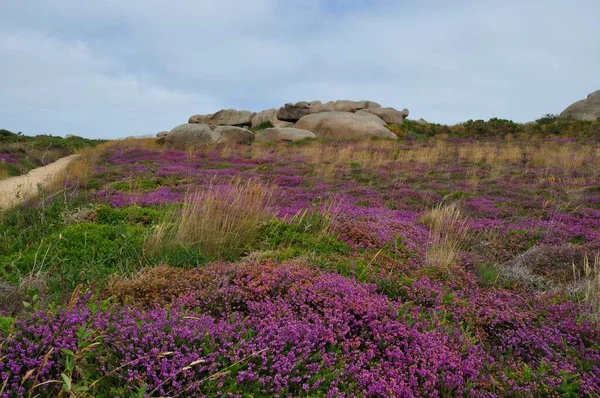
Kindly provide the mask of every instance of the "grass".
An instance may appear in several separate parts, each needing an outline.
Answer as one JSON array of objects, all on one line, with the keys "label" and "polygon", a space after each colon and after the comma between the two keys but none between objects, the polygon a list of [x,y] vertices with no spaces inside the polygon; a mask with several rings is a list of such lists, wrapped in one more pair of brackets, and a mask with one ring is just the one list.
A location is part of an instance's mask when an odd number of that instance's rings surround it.
[{"label": "grass", "polygon": [[256,180],[243,181],[238,179],[227,186],[212,184],[200,191],[189,193],[186,197],[180,213],[175,213],[156,228],[149,240],[147,246],[152,252],[161,247],[176,245],[198,248],[201,253],[209,257],[215,257],[234,258],[238,257],[256,243],[259,228],[271,217],[269,207],[272,199],[273,191],[270,187]]},{"label": "grass", "polygon": [[446,267],[454,264],[464,242],[467,238],[468,230],[466,222],[462,216],[457,204],[439,204],[434,208],[429,210],[420,217],[420,222],[427,226],[430,232],[426,263]]},{"label": "grass", "polygon": [[[32,169],[54,162],[60,158],[77,152],[83,149],[96,146],[104,142],[103,140],[96,140],[73,136],[65,138],[47,135],[26,136],[20,133],[16,134],[6,130],[0,130],[0,180],[7,177],[16,176],[26,173]],[[13,160],[9,162],[4,162],[1,155],[10,156]]]},{"label": "grass", "polygon": [[574,279],[579,287],[578,291],[581,291],[582,296],[581,300],[587,308],[587,310],[591,316],[596,321],[600,321],[600,251],[591,259],[586,253],[584,257],[583,266],[583,272],[579,271],[573,263],[573,269]]},{"label": "grass", "polygon": [[[316,140],[298,145],[262,145],[217,147],[185,152],[170,151],[151,140],[128,140],[106,143],[89,150],[60,177],[56,190],[0,215],[0,308],[4,290],[11,292],[13,308],[0,316],[0,334],[35,341],[52,341],[35,335],[53,321],[31,318],[33,309],[50,313],[55,325],[71,327],[69,351],[52,353],[52,372],[33,392],[50,395],[61,389],[88,388],[99,395],[126,396],[129,388],[142,394],[169,386],[161,395],[169,395],[180,384],[182,391],[212,374],[235,364],[231,374],[224,372],[214,383],[214,392],[237,394],[324,395],[345,367],[360,362],[382,382],[393,376],[382,355],[355,361],[369,346],[386,354],[412,347],[432,355],[419,359],[419,369],[429,372],[436,389],[450,395],[459,391],[443,383],[466,378],[463,394],[517,395],[526,389],[533,395],[590,394],[598,369],[596,340],[600,307],[600,258],[588,255],[598,251],[600,192],[597,187],[600,160],[598,143],[511,137],[456,141],[451,135],[434,137],[394,127],[404,138],[397,142],[367,141],[341,144]],[[281,387],[273,384],[274,361],[281,357],[301,383]],[[92,310],[88,323],[74,315],[65,322],[59,317],[75,305],[66,298],[80,291],[94,297],[77,308],[83,315]],[[323,344],[323,350],[293,344],[298,337],[313,341],[332,334],[354,338],[339,345]],[[434,355],[450,347],[460,347],[445,358],[462,363],[469,351],[479,359],[454,374],[447,361]],[[227,357],[209,369],[200,362],[248,346],[263,356],[244,361],[250,353]],[[183,350],[191,356],[162,377],[151,373],[179,358]],[[354,379],[344,379],[344,392],[368,395]],[[31,367],[24,366],[12,376],[18,387]],[[386,337],[395,330],[401,333],[401,344]],[[335,366],[322,371],[325,358],[334,358]],[[49,347],[27,355],[44,359]],[[232,327],[232,337],[222,338],[219,329]],[[260,327],[232,326],[253,319]],[[327,319],[321,329],[313,329],[321,315]],[[483,127],[474,122],[459,128],[473,130]],[[558,383],[556,369],[569,369]],[[200,338],[189,346],[189,335],[196,333]],[[417,396],[423,387],[418,381],[412,392]],[[153,359],[151,349],[155,348],[164,357]],[[495,121],[485,128],[498,128],[505,122]],[[82,356],[84,344],[97,344]],[[266,344],[252,339],[267,334]],[[377,311],[387,314],[379,324]],[[134,386],[126,378],[135,372]],[[255,371],[257,378],[241,380]],[[0,347],[1,357],[11,344]],[[139,349],[139,338],[149,347]],[[565,294],[572,284],[575,295]],[[22,386],[36,385],[27,379]]]}]

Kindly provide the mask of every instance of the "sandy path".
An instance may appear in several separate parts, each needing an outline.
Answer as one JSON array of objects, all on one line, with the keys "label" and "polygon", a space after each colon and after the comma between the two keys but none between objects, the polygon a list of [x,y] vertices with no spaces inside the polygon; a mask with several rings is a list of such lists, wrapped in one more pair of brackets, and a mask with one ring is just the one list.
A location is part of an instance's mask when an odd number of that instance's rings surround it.
[{"label": "sandy path", "polygon": [[0,210],[6,209],[17,204],[30,197],[38,194],[38,184],[43,185],[64,169],[77,155],[72,155],[60,159],[53,163],[32,170],[26,175],[0,180]]}]

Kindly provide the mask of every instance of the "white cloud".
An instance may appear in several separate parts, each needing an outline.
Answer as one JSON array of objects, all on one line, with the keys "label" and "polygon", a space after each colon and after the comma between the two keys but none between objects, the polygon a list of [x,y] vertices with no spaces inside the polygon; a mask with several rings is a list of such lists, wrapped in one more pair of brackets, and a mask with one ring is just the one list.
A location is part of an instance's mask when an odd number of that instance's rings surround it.
[{"label": "white cloud", "polygon": [[298,100],[368,99],[399,108],[409,107],[414,118],[451,123],[473,118],[505,117],[520,121],[532,120],[548,112],[556,113],[600,86],[596,69],[600,62],[600,28],[595,17],[600,14],[600,3],[594,0],[573,0],[568,6],[558,0],[538,1],[425,1],[413,4],[394,1],[335,0],[277,1],[204,0],[75,2],[70,0],[52,0],[41,2],[13,2],[0,6],[0,82],[4,94],[0,102],[0,126],[24,131],[116,136],[158,131],[186,121],[190,114],[215,111],[224,106],[256,110]]},{"label": "white cloud", "polygon": [[82,134],[89,136],[106,137],[153,133],[183,122],[195,109],[212,109],[219,106],[218,100],[160,86],[146,76],[128,74],[124,66],[115,61],[94,56],[83,42],[65,43],[48,37],[32,35],[18,37],[3,35],[0,39],[0,84],[3,94],[0,98],[0,111],[4,128],[24,131],[29,133]]}]

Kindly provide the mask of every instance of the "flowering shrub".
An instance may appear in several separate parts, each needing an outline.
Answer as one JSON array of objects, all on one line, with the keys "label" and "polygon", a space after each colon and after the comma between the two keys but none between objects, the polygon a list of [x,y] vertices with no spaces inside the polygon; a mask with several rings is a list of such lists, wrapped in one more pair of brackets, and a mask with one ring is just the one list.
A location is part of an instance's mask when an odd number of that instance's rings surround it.
[{"label": "flowering shrub", "polygon": [[[481,373],[486,354],[458,334],[433,329],[427,321],[408,324],[396,319],[401,304],[376,293],[372,285],[363,285],[335,274],[320,274],[303,267],[264,263],[235,267],[218,265],[206,270],[219,280],[228,275],[231,280],[213,291],[201,291],[181,297],[169,307],[157,307],[144,311],[131,306],[114,305],[104,309],[83,296],[76,304],[54,313],[40,311],[17,323],[15,334],[2,339],[0,372],[3,382],[7,380],[8,392],[22,395],[30,389],[50,395],[59,388],[56,383],[47,383],[34,388],[36,384],[59,379],[64,370],[65,349],[77,353],[81,346],[82,329],[89,331],[87,338],[102,336],[85,361],[80,364],[82,372],[72,383],[85,382],[95,393],[112,395],[142,388],[160,395],[197,394],[214,394],[218,392],[294,395],[322,391],[337,396],[352,391],[374,396],[416,394],[465,393],[484,379]],[[22,383],[23,377],[33,369],[35,374]],[[91,370],[99,382],[89,379]]]},{"label": "flowering shrub", "polygon": [[[213,148],[195,152],[173,151],[129,141],[107,147],[91,170],[87,188],[63,197],[39,201],[8,213],[0,222],[0,274],[15,286],[24,272],[52,271],[49,286],[60,294],[32,297],[24,290],[21,300],[33,307],[15,318],[0,318],[0,396],[76,394],[111,396],[591,396],[600,390],[600,328],[590,312],[598,312],[584,288],[598,281],[584,261],[600,250],[600,191],[596,186],[600,149],[594,141],[583,145],[570,140],[521,143],[452,138],[448,140],[289,145]],[[238,227],[251,218],[252,228],[235,251],[206,245],[217,235],[187,233],[211,219]],[[182,215],[188,222],[172,251],[152,252],[149,237]],[[459,230],[460,244],[452,245],[447,261],[426,261],[441,239]],[[269,201],[249,201],[238,189],[247,181],[269,189]],[[67,305],[63,299],[81,282],[96,291]],[[505,121],[496,120],[490,124],[474,123],[457,128],[504,130]],[[436,219],[428,209],[461,209]],[[79,206],[94,217],[72,221]],[[188,192],[206,192],[185,205]],[[210,257],[242,264],[205,263]],[[196,219],[189,210],[195,205],[205,208]],[[258,204],[257,218],[247,217],[252,204]],[[160,265],[136,275],[131,277],[143,265]],[[235,236],[227,227],[220,236]]]}]

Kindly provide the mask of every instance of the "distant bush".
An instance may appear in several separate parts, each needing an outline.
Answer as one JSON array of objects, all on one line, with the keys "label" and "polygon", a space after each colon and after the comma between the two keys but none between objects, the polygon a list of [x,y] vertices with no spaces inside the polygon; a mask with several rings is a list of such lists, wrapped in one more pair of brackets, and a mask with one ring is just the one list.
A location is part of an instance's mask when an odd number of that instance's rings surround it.
[{"label": "distant bush", "polygon": [[18,137],[20,136],[8,130],[2,129],[0,129],[0,142],[2,142],[4,140],[8,141],[9,140],[16,139],[14,138]]},{"label": "distant bush", "polygon": [[535,120],[538,125],[542,125],[549,124],[553,123],[559,120],[560,117],[558,115],[552,114],[548,113],[550,114],[546,114],[539,119]]},{"label": "distant bush", "polygon": [[441,135],[446,135],[451,137],[470,138],[505,137],[510,135],[524,137],[553,135],[576,138],[600,138],[600,121],[586,121],[563,118],[556,115],[547,114],[534,122],[524,124],[505,119],[493,118],[487,121],[481,120],[471,120],[451,126],[433,123],[421,124],[414,121],[406,120],[402,125],[394,126],[392,131],[403,137],[417,139],[421,137],[431,137]]},{"label": "distant bush", "polygon": [[[74,153],[85,148],[94,147],[105,141],[103,140],[89,139],[76,136],[70,136],[66,138],[48,135],[27,136],[20,133],[14,133],[8,130],[0,129],[0,179],[25,173],[32,169],[55,161],[60,158]],[[2,155],[10,156],[15,159],[11,162],[2,161]]]}]

